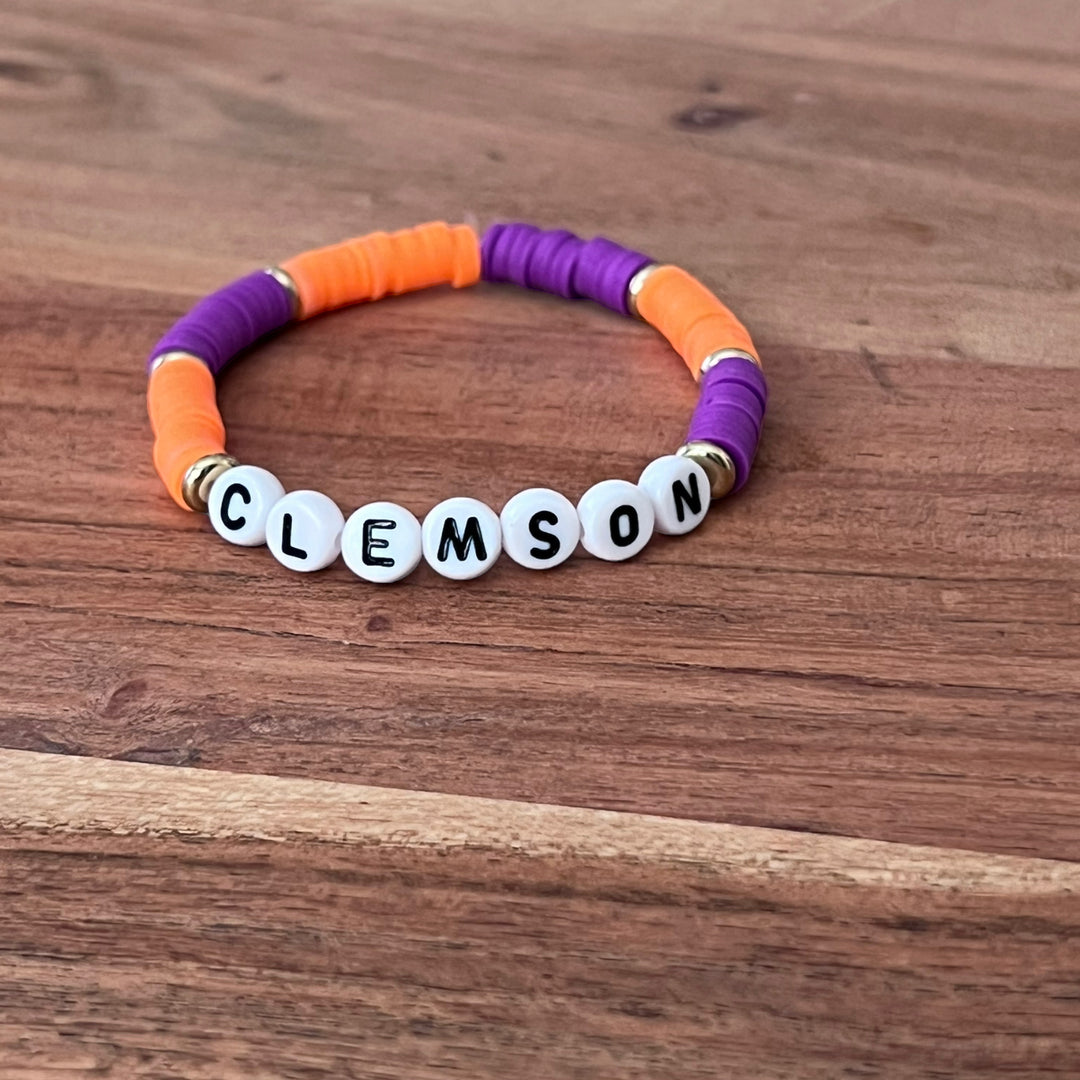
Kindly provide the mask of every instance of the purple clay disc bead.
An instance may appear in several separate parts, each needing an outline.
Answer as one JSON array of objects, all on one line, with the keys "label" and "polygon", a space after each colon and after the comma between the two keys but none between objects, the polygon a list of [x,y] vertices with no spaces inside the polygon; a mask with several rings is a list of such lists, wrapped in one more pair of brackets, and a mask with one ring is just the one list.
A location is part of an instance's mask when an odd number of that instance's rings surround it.
[{"label": "purple clay disc bead", "polygon": [[174,325],[157,344],[150,355],[148,368],[159,355],[174,351],[189,353],[204,361],[216,377],[236,354],[249,347],[261,337],[292,321],[294,299],[289,290],[271,275],[263,271],[257,271],[232,283],[203,299]]},{"label": "purple clay disc bead", "polygon": [[523,223],[511,223],[489,227],[481,243],[482,276],[486,281],[512,283],[522,287],[551,293],[568,299],[577,297],[573,284],[578,254],[584,242],[567,230],[545,230]]},{"label": "purple clay disc bead", "polygon": [[488,228],[481,241],[481,275],[484,280],[492,282],[509,282],[525,287],[529,260],[533,243],[540,230],[527,224],[497,224]]},{"label": "purple clay disc bead", "polygon": [[490,226],[481,242],[482,277],[485,281],[514,283],[524,287],[544,291],[567,298],[590,298],[621,314],[628,314],[627,291],[631,277],[652,261],[648,256],[632,251],[604,238],[585,241],[566,230],[541,230],[525,223],[509,223]]},{"label": "purple clay disc bead", "polygon": [[546,292],[568,299],[575,298],[574,279],[579,252],[583,243],[577,236],[566,230],[539,231],[532,244],[525,272],[525,286],[531,289]]},{"label": "purple clay disc bead", "polygon": [[715,444],[727,452],[735,465],[736,479],[733,491],[739,490],[747,482],[757,447],[768,395],[765,377],[758,366],[740,357],[733,357],[721,361],[701,376],[699,401],[692,417],[686,441],[705,441]]},{"label": "purple clay disc bead", "polygon": [[575,291],[578,295],[589,298],[622,315],[629,315],[628,301],[628,289],[630,281],[637,272],[653,261],[650,257],[622,246],[603,237],[597,237],[584,244],[579,257],[574,282]]}]

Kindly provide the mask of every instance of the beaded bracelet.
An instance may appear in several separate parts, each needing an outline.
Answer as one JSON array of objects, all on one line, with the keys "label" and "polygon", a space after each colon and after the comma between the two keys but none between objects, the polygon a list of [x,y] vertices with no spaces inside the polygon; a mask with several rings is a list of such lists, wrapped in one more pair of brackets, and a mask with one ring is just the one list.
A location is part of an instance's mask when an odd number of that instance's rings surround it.
[{"label": "beaded bracelet", "polygon": [[[423,557],[438,573],[453,579],[472,579],[489,569],[503,549],[523,567],[546,570],[567,560],[579,542],[595,557],[618,562],[639,553],[655,531],[682,535],[701,523],[711,501],[741,488],[748,479],[766,406],[767,390],[756,351],[745,328],[713,294],[689,274],[600,237],[586,241],[565,230],[547,231],[522,223],[493,225],[480,242],[471,227],[437,222],[390,234],[380,232],[299,255],[278,267],[252,273],[202,300],[157,343],[149,359],[148,410],[155,437],[154,466],[179,506],[208,514],[213,527],[226,541],[243,546],[267,545],[278,562],[298,572],[325,568],[341,554],[347,566],[362,579],[382,584],[408,575]],[[532,487],[511,497],[499,515],[479,500],[457,496],[437,504],[420,522],[409,510],[388,501],[372,502],[355,511],[347,520],[332,499],[311,489],[286,492],[274,474],[225,454],[225,431],[215,398],[215,380],[235,355],[284,325],[358,302],[446,283],[461,288],[481,280],[515,284],[569,298],[590,298],[620,314],[637,316],[666,336],[700,383],[700,396],[685,443],[675,453],[651,461],[635,484],[621,479],[601,480],[574,504],[557,491]]]}]

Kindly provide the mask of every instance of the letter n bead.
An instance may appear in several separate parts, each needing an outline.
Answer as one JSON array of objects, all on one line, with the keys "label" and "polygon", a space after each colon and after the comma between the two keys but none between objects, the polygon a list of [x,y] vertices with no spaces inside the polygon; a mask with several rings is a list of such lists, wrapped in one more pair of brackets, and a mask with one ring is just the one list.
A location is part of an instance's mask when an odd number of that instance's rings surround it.
[{"label": "letter n bead", "polygon": [[710,504],[710,481],[702,466],[690,458],[669,454],[654,460],[645,468],[637,485],[647,493],[653,505],[657,532],[679,535],[689,532],[703,521]]},{"label": "letter n bead", "polygon": [[501,530],[499,518],[491,508],[478,500],[466,497],[454,497],[438,504],[425,517],[422,527],[423,558],[441,575],[456,580],[466,580],[480,576],[492,567],[501,552]]},{"label": "letter n bead", "polygon": [[547,488],[530,488],[518,493],[507,502],[500,516],[504,549],[513,560],[529,569],[547,569],[557,566],[569,558],[577,546],[580,538],[580,522],[574,505],[561,493]]},{"label": "letter n bead", "polygon": [[342,557],[349,569],[363,580],[379,584],[395,582],[408,575],[419,563],[422,553],[421,526],[416,517],[408,510],[394,503],[382,501],[368,504],[355,511],[346,522],[342,536]]},{"label": "letter n bead", "polygon": [[266,525],[272,506],[285,495],[284,487],[272,473],[260,467],[249,465],[238,465],[227,470],[213,484],[207,501],[210,520],[215,531],[228,542],[243,546],[258,546],[266,543]]}]

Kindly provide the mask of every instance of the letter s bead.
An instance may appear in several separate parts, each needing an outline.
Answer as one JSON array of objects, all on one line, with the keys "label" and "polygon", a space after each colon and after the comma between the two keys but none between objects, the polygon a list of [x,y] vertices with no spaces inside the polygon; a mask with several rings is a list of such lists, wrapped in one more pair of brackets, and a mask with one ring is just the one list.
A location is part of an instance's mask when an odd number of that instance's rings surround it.
[{"label": "letter s bead", "polygon": [[540,570],[557,566],[569,558],[578,545],[581,531],[580,522],[574,505],[562,493],[546,488],[530,488],[516,494],[505,505],[500,516],[504,549],[513,560],[526,568]]}]

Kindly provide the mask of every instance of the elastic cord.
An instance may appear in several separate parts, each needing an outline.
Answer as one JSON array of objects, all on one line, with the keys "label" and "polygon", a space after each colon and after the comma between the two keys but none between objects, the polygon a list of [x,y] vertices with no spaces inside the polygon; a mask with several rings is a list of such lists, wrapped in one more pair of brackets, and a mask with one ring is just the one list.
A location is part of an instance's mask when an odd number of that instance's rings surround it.
[{"label": "elastic cord", "polygon": [[161,478],[177,503],[184,507],[184,476],[200,458],[225,453],[225,431],[216,405],[215,378],[236,354],[291,321],[350,304],[442,284],[464,287],[477,281],[508,282],[570,298],[589,298],[621,314],[629,314],[628,295],[633,278],[637,313],[668,339],[701,384],[701,395],[690,425],[688,442],[710,443],[725,450],[735,465],[736,489],[746,483],[757,446],[767,400],[766,382],[758,365],[739,356],[718,360],[701,375],[703,361],[728,348],[758,357],[748,333],[731,311],[695,278],[675,266],[657,266],[645,255],[601,237],[586,241],[566,230],[543,230],[524,223],[494,224],[480,242],[470,226],[434,222],[393,233],[378,232],[298,255],[273,272],[253,272],[201,301],[158,342],[151,354],[148,407],[155,436],[154,461]]}]

